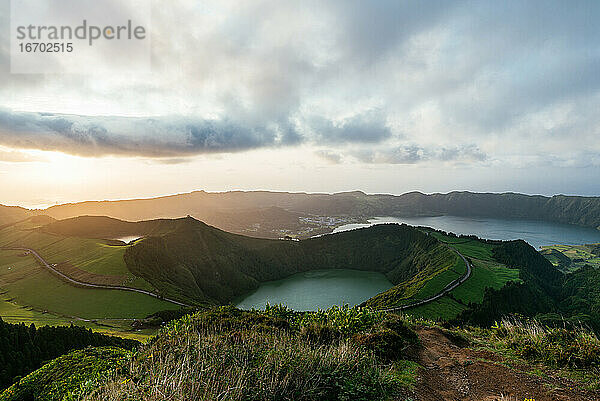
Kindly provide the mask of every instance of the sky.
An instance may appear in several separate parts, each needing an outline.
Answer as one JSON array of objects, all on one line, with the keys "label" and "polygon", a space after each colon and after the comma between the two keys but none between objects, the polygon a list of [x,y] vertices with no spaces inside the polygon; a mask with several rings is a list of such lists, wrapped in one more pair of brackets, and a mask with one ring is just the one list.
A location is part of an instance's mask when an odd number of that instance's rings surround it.
[{"label": "sky", "polygon": [[365,1],[343,0],[311,1],[173,1],[152,3],[151,42],[151,71],[142,73],[83,74],[10,74],[10,1],[0,2],[0,203],[31,207],[91,199],[122,199],[202,190],[213,191],[266,189],[284,191],[329,192],[360,190],[368,193],[441,192],[459,190],[600,196],[600,1]]}]

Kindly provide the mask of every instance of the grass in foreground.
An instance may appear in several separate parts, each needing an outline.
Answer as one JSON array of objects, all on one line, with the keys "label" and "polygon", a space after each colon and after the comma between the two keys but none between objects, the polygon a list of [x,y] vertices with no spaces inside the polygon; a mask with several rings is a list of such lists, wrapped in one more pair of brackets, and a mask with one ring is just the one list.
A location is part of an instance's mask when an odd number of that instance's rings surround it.
[{"label": "grass in foreground", "polygon": [[552,328],[542,325],[535,320],[525,321],[514,319],[503,319],[502,322],[493,327],[493,337],[512,350],[522,358],[536,362],[540,362],[551,367],[562,368],[586,369],[600,367],[600,341],[595,334],[582,328],[574,328],[558,327]]},{"label": "grass in foreground", "polygon": [[[283,307],[271,307],[265,312],[244,312],[231,307],[221,307],[187,316],[170,323],[150,342],[131,355],[115,353],[105,357],[94,351],[87,354],[70,354],[55,361],[21,380],[20,387],[25,387],[40,400],[153,400],[157,399],[182,400],[198,399],[217,400],[362,400],[366,401],[385,400],[398,395],[415,384],[418,365],[403,359],[406,349],[417,342],[416,335],[402,318],[355,308],[338,308],[312,313],[297,313]],[[16,387],[0,395],[0,401],[21,401],[27,399],[14,396]],[[76,358],[87,361],[73,370],[66,363]],[[61,378],[55,386],[49,383],[49,377]]]},{"label": "grass in foreground", "polygon": [[590,389],[600,389],[600,339],[594,333],[583,327],[567,324],[563,327],[552,327],[546,326],[533,319],[520,319],[512,317],[504,319],[489,329],[469,327],[456,331],[461,335],[468,337],[475,344],[480,347],[504,356],[509,365],[526,367],[531,374],[544,376],[548,374],[561,376],[578,382]]},{"label": "grass in foreground", "polygon": [[89,348],[78,350],[62,356],[45,365],[7,389],[0,396],[0,401],[23,401],[34,400],[38,401],[63,400],[77,400],[79,395],[86,391],[91,391],[99,380],[110,372],[117,372],[126,366],[132,354],[130,351],[115,347],[101,347],[99,348]]},{"label": "grass in foreground", "polygon": [[[231,307],[220,307],[190,315],[170,323],[151,341],[133,353],[111,349],[87,349],[61,357],[21,380],[20,386],[36,396],[35,400],[188,400],[192,399],[227,400],[373,400],[410,399],[420,366],[406,358],[418,341],[412,328],[437,326],[434,322],[412,317],[381,313],[359,308],[333,308],[327,311],[300,313],[276,305],[263,311],[244,312]],[[576,327],[552,329],[531,321],[506,320],[489,329],[469,327],[448,329],[439,328],[447,337],[503,355],[501,363],[535,375],[560,374],[593,388],[598,385],[598,368],[600,361],[600,340],[591,333]],[[16,396],[18,388],[14,387],[0,395],[0,401],[24,401],[29,399]]]}]

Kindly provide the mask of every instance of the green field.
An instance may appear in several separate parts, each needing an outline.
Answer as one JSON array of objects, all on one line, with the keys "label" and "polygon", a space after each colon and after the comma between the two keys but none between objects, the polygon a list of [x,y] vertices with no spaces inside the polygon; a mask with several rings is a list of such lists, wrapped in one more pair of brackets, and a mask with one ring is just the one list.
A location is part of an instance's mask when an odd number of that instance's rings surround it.
[{"label": "green field", "polygon": [[428,298],[437,294],[443,290],[447,285],[465,275],[466,271],[466,266],[464,262],[461,258],[457,257],[454,266],[440,273],[428,280],[422,288],[411,298],[405,300],[404,304],[413,302],[417,300]]},{"label": "green field", "polygon": [[404,305],[433,296],[443,290],[449,283],[465,275],[466,270],[466,266],[463,260],[454,252],[444,245],[437,243],[426,256],[427,263],[417,273],[405,280],[399,283],[389,290],[375,296],[367,301],[367,305],[372,307],[383,308],[400,305]]},{"label": "green field", "polygon": [[79,269],[98,275],[119,276],[123,277],[123,285],[148,290],[153,290],[152,286],[145,280],[132,274],[128,269],[123,259],[127,246],[113,246],[105,244],[102,240],[80,238],[76,237],[63,237],[44,233],[24,222],[0,230],[0,247],[25,247],[33,249],[49,263],[60,263],[67,262]]},{"label": "green field", "polygon": [[442,242],[447,244],[458,251],[466,257],[488,261],[494,261],[492,254],[493,245],[482,242],[474,239],[466,238],[458,238],[447,236],[437,232],[430,232],[433,236]]},{"label": "green field", "polygon": [[[600,249],[600,244],[589,244],[585,245],[561,245],[543,246],[541,252],[553,265],[566,272],[571,272],[580,268],[586,265],[589,265],[596,268],[600,268],[600,252],[597,251]],[[592,253],[595,249],[596,254]]]},{"label": "green field", "polygon": [[450,320],[458,316],[467,307],[446,296],[427,304],[406,310],[404,313],[429,319],[436,320]]},{"label": "green field", "polygon": [[23,251],[0,251],[0,287],[3,292],[3,300],[10,300],[16,307],[3,306],[4,311],[17,318],[21,315],[27,318],[41,321],[39,313],[31,313],[16,306],[24,306],[38,311],[50,313],[54,315],[87,319],[132,318],[144,317],[157,311],[168,309],[178,309],[177,305],[157,299],[147,295],[124,291],[80,288],[70,285],[56,277],[39,265],[32,255],[23,256]]},{"label": "green field", "polygon": [[[452,319],[466,309],[469,303],[482,303],[486,287],[498,289],[504,286],[507,282],[519,280],[519,270],[509,268],[495,261],[492,256],[493,245],[469,238],[457,238],[444,235],[434,231],[429,231],[431,235],[459,252],[470,260],[472,265],[472,273],[469,279],[445,296],[440,299],[425,305],[409,309],[406,313],[432,319]],[[405,303],[409,303],[414,299],[423,299],[440,292],[448,283],[464,274],[464,264],[461,274],[452,275],[453,271],[460,271],[458,267],[447,271],[435,277],[423,287],[415,297]]]},{"label": "green field", "polygon": [[472,274],[470,278],[451,292],[456,299],[467,305],[469,302],[482,303],[483,299],[485,288],[491,288],[498,289],[504,286],[507,282],[519,280],[519,270],[515,269],[510,269],[499,263],[480,260],[472,259]]},{"label": "green field", "polygon": [[62,325],[67,324],[69,320],[52,314],[39,312],[32,308],[19,305],[10,300],[8,293],[3,293],[0,297],[0,316],[3,321],[11,323],[20,323],[22,322],[28,324],[34,323],[37,325]]},{"label": "green field", "polygon": [[43,326],[68,326],[72,324],[78,326],[88,328],[100,333],[138,340],[143,342],[156,333],[157,329],[151,329],[147,328],[139,330],[132,330],[132,324],[135,319],[102,319],[91,321],[86,321],[57,315],[47,312],[46,313],[36,310],[31,307],[21,306],[6,298],[7,293],[0,295],[0,318],[5,322],[14,324],[23,323],[27,325],[34,324],[38,327]]}]

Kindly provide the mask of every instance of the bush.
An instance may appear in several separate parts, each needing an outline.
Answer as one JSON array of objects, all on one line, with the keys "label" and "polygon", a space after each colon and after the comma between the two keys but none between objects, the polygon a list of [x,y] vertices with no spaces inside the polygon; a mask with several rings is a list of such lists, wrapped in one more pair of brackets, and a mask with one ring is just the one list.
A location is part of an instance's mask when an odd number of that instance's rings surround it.
[{"label": "bush", "polygon": [[323,344],[330,343],[343,337],[339,330],[337,330],[330,326],[325,324],[314,322],[312,322],[305,326],[300,329],[300,335],[308,341],[316,343]]},{"label": "bush", "polygon": [[390,315],[381,322],[381,327],[386,328],[392,330],[402,337],[408,342],[415,343],[418,341],[418,337],[416,333],[410,328],[406,321],[401,317],[397,315]]},{"label": "bush", "polygon": [[358,334],[353,338],[357,343],[373,351],[378,357],[391,360],[392,359],[396,359],[400,357],[409,344],[404,338],[394,331],[389,329],[383,329],[373,333]]}]

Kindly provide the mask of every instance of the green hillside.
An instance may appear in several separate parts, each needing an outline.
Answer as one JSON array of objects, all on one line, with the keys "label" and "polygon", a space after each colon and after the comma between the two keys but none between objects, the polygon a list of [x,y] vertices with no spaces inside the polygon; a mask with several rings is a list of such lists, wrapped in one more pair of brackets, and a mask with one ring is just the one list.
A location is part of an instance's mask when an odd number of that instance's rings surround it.
[{"label": "green hillside", "polygon": [[[141,318],[161,310],[179,308],[178,306],[143,294],[113,290],[81,288],[66,282],[40,265],[36,258],[24,251],[5,249],[0,249],[0,316],[11,322],[26,322],[40,325],[49,324],[67,325],[73,323],[106,332],[129,332],[132,319]],[[36,216],[0,228],[0,248],[26,247],[34,249],[49,263],[56,264],[56,269],[79,281],[99,284],[122,285],[152,290],[152,286],[141,278],[135,276],[128,270],[123,258],[127,246],[110,244],[102,240],[56,235],[43,230],[46,225],[55,223],[54,219],[44,216]],[[87,320],[99,320],[100,327]],[[127,321],[107,321],[111,319],[131,319]]]},{"label": "green hillside", "polygon": [[[405,313],[430,319],[451,320],[457,318],[461,313],[466,311],[473,305],[482,303],[487,289],[499,289],[511,281],[520,282],[520,271],[518,267],[509,267],[497,261],[493,255],[493,249],[503,243],[496,241],[487,241],[474,237],[458,236],[426,227],[418,227],[422,231],[435,238],[448,248],[456,250],[469,259],[472,269],[471,276],[463,283],[448,294],[439,299],[424,305],[408,309]],[[376,307],[388,307],[394,305],[410,304],[416,300],[427,298],[442,291],[448,282],[455,280],[463,276],[465,267],[461,259],[456,258],[453,266],[449,265],[448,269],[435,276],[426,278],[423,286],[417,289],[411,287],[413,282],[409,281],[371,299],[367,301],[366,305]]]},{"label": "green hillside", "polygon": [[89,346],[116,346],[131,349],[140,344],[139,342],[95,333],[88,329],[73,326],[67,327],[55,326],[46,326],[37,328],[33,325],[17,324],[9,324],[0,319],[0,359],[2,363],[0,367],[0,388],[5,388],[11,385],[17,378],[28,374],[50,360],[58,357],[72,350],[85,348]]},{"label": "green hillside", "polygon": [[189,218],[179,220],[177,229],[160,236],[148,237],[127,248],[125,260],[129,269],[136,275],[142,277],[166,295],[190,301],[214,303],[227,303],[236,297],[256,288],[260,282],[279,279],[302,271],[339,268],[377,271],[386,275],[392,283],[397,284],[418,277],[424,277],[414,288],[421,288],[429,278],[447,270],[456,263],[457,256],[437,241],[418,230],[405,225],[383,225],[300,241],[285,241],[258,239],[231,234],[218,230],[196,220]]},{"label": "green hillside", "polygon": [[596,268],[600,268],[600,244],[587,244],[585,245],[555,245],[542,247],[541,253],[556,267],[565,272],[573,271],[588,265]]},{"label": "green hillside", "polygon": [[2,299],[43,312],[48,312],[55,315],[88,319],[131,318],[144,317],[154,312],[166,309],[178,308],[178,306],[143,294],[113,290],[80,288],[67,283],[55,276],[39,265],[32,255],[23,256],[23,251],[0,251],[0,287],[2,291]]}]

